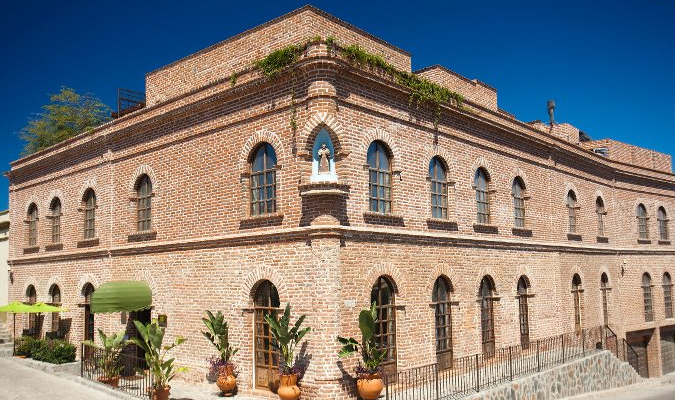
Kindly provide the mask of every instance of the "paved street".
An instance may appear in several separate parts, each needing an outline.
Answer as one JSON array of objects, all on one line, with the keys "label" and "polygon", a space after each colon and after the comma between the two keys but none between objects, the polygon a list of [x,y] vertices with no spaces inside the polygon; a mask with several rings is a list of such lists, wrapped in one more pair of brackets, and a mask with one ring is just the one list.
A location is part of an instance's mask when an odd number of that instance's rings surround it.
[{"label": "paved street", "polygon": [[592,393],[569,398],[566,400],[659,400],[671,400],[675,399],[675,373],[671,373],[661,378],[649,379],[644,382],[627,387]]}]

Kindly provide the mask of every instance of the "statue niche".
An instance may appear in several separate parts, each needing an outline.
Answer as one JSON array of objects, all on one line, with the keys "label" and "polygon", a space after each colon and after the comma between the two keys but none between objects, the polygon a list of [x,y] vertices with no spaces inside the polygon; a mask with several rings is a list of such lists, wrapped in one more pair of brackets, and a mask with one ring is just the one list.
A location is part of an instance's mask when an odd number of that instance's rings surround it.
[{"label": "statue niche", "polygon": [[335,171],[334,148],[329,134],[325,129],[321,129],[316,138],[313,146],[312,157],[312,175],[309,182],[337,182],[338,178]]}]

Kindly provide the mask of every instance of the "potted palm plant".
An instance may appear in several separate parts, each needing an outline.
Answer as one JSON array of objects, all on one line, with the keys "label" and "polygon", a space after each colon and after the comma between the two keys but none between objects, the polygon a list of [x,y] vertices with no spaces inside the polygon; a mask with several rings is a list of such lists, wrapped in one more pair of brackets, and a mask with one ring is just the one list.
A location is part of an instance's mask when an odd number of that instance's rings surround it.
[{"label": "potted palm plant", "polygon": [[300,329],[306,315],[300,316],[294,325],[290,323],[290,304],[287,304],[283,314],[278,320],[271,315],[265,315],[265,320],[269,325],[271,333],[274,339],[272,346],[280,351],[283,364],[280,367],[279,373],[280,379],[280,385],[277,394],[281,400],[297,400],[300,396],[300,390],[297,384],[298,377],[300,369],[295,364],[294,351],[295,347],[311,329],[308,327]]},{"label": "potted palm plant", "polygon": [[377,315],[376,307],[373,302],[371,309],[362,310],[359,315],[359,325],[362,335],[362,339],[360,343],[355,339],[351,338],[337,337],[338,342],[343,346],[338,355],[340,357],[345,357],[356,353],[360,353],[362,359],[356,369],[357,379],[357,390],[361,398],[365,400],[374,400],[378,398],[384,386],[381,374],[380,364],[384,361],[385,351],[378,349],[375,338],[375,334]]},{"label": "potted palm plant", "polygon": [[125,344],[124,340],[125,330],[107,336],[101,329],[97,329],[101,343],[100,347],[90,340],[82,343],[88,346],[99,347],[102,351],[100,356],[95,358],[95,362],[98,368],[102,371],[102,375],[98,379],[99,382],[115,387],[119,387],[120,374],[123,369],[119,362],[121,351]]},{"label": "potted palm plant", "polygon": [[220,353],[219,359],[210,359],[211,369],[210,373],[218,377],[216,383],[222,393],[231,393],[236,386],[235,364],[231,360],[233,356],[237,353],[238,349],[230,346],[229,341],[229,328],[227,323],[224,319],[224,315],[219,310],[215,315],[210,311],[206,309],[207,318],[201,318],[208,331],[202,331],[202,333]]},{"label": "potted palm plant", "polygon": [[145,325],[138,321],[133,321],[141,337],[133,337],[128,341],[134,344],[141,348],[145,353],[145,358],[149,371],[153,378],[152,397],[153,400],[168,400],[170,391],[169,383],[177,373],[188,371],[186,367],[174,367],[174,358],[166,359],[167,352],[186,341],[186,339],[178,336],[172,344],[163,346],[165,332],[164,328],[158,325],[157,319],[153,319],[151,322]]}]

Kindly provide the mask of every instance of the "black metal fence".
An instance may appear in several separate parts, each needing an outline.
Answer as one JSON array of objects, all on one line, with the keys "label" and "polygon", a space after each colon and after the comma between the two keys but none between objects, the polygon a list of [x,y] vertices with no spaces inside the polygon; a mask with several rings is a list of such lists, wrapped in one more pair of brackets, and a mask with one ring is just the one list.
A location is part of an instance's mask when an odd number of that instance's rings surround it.
[{"label": "black metal fence", "polygon": [[[112,361],[108,354],[100,348],[83,344],[82,351],[81,376],[90,380],[105,384],[113,388],[138,397],[145,398],[150,398],[152,394],[151,389],[153,385],[152,375],[148,373],[145,359],[122,353]],[[113,374],[105,372],[114,369],[115,373]]]},{"label": "black metal fence", "polygon": [[540,371],[601,350],[608,349],[618,356],[620,346],[616,334],[610,333],[602,326],[533,341],[526,347],[519,345],[500,349],[491,354],[480,354],[454,359],[447,369],[440,370],[438,363],[401,371],[385,377],[385,400],[442,400],[462,397]]}]

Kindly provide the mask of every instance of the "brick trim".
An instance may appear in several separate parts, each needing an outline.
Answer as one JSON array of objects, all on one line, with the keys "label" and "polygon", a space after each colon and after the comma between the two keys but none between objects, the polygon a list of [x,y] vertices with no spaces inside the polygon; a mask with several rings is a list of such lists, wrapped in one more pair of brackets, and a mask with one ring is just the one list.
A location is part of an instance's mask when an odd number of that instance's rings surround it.
[{"label": "brick trim", "polygon": [[405,289],[401,284],[406,281],[400,271],[390,262],[381,262],[383,263],[378,263],[371,267],[365,275],[364,273],[364,285],[367,289],[367,295],[370,296],[370,291],[379,276],[385,276],[389,278],[394,288],[394,291],[397,297],[406,298],[406,293]]},{"label": "brick trim", "polygon": [[239,308],[250,308],[254,306],[254,299],[255,293],[260,283],[265,280],[270,281],[276,288],[278,292],[281,305],[290,298],[289,297],[287,285],[283,277],[274,269],[266,265],[256,267],[245,276],[242,280],[241,288],[239,296]]},{"label": "brick trim", "polygon": [[322,128],[326,129],[332,142],[335,152],[335,156],[339,156],[339,153],[343,153],[347,150],[343,148],[340,138],[346,135],[342,124],[337,120],[336,116],[325,112],[319,112],[312,115],[305,124],[299,139],[298,148],[303,150],[311,156],[314,144],[314,140]]},{"label": "brick trim", "polygon": [[243,144],[239,159],[239,171],[242,173],[248,173],[249,169],[248,164],[252,151],[261,143],[266,142],[272,145],[277,156],[277,165],[281,165],[285,159],[285,151],[283,143],[277,134],[265,128],[257,131],[247,139],[245,143]]}]

